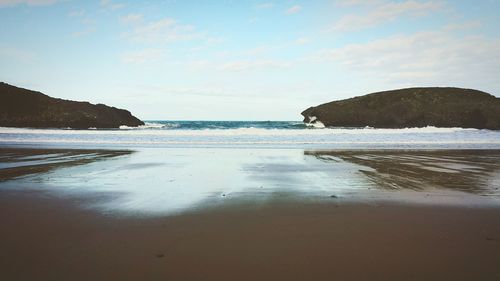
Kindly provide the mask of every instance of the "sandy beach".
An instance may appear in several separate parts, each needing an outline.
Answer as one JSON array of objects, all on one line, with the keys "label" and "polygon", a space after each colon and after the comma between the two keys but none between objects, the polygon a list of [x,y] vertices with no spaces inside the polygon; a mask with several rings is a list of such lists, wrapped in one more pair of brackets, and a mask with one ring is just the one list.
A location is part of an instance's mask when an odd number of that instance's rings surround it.
[{"label": "sandy beach", "polygon": [[0,215],[3,226],[0,235],[2,254],[0,258],[1,276],[3,280],[498,280],[500,276],[500,209],[390,205],[371,206],[363,205],[277,205],[247,209],[216,210],[162,218],[120,218],[101,215],[94,212],[75,209],[72,202],[62,201],[36,193],[22,194],[1,192],[0,197]]},{"label": "sandy beach", "polygon": [[498,201],[498,150],[464,151],[319,151],[256,149],[158,149],[130,151],[3,148],[2,152],[0,192],[0,220],[3,226],[0,235],[0,279],[5,280],[500,280],[500,205]]}]

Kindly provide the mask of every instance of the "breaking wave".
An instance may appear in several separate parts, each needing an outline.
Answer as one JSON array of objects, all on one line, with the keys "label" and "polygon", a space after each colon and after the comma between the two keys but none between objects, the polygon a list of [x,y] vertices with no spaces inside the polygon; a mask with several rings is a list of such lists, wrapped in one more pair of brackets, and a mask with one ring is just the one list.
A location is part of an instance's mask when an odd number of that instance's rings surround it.
[{"label": "breaking wave", "polygon": [[35,144],[56,146],[60,145],[76,147],[87,146],[113,145],[126,146],[238,146],[309,147],[334,148],[474,148],[500,148],[500,131],[457,128],[440,128],[434,127],[394,129],[358,128],[310,128],[301,122],[273,121],[250,122],[246,121],[151,121],[140,127],[132,128],[123,126],[119,129],[107,130],[93,128],[86,130],[58,129],[0,128],[0,144],[24,144],[31,145]]}]

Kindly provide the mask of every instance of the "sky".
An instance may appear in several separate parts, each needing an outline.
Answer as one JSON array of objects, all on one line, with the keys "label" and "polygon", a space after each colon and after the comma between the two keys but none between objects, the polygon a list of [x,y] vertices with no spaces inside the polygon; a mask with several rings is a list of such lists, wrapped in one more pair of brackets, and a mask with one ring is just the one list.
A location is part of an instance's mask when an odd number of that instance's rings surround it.
[{"label": "sky", "polygon": [[116,0],[84,1],[61,0],[0,0],[0,80],[16,86],[40,91],[53,97],[102,103],[130,110],[136,116],[144,120],[301,120],[300,112],[311,106],[335,100],[391,89],[424,86],[450,86],[478,89],[500,97],[500,0],[458,1],[396,1],[376,0],[296,1],[135,1]]}]

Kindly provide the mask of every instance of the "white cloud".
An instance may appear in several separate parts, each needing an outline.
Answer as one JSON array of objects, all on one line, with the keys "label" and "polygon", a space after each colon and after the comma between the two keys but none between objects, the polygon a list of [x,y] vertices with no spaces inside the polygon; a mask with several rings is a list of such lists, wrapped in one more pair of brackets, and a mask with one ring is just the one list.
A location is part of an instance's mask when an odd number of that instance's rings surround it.
[{"label": "white cloud", "polygon": [[376,5],[387,1],[385,0],[338,0],[334,2],[339,6],[346,6],[365,5]]},{"label": "white cloud", "polygon": [[56,3],[60,1],[58,0],[0,0],[0,7],[14,6],[16,5],[25,4],[29,6],[42,6],[51,5]]},{"label": "white cloud", "polygon": [[273,7],[274,7],[274,3],[270,2],[265,2],[267,3],[260,3],[255,6],[256,9],[269,9]]},{"label": "white cloud", "polygon": [[114,10],[122,8],[125,6],[123,3],[118,3],[111,0],[101,0],[100,2],[100,6],[104,7],[106,9]]},{"label": "white cloud", "polygon": [[94,33],[96,30],[96,28],[94,27],[89,27],[82,30],[71,33],[72,37],[83,37],[90,34]]},{"label": "white cloud", "polygon": [[68,13],[68,16],[72,18],[79,18],[84,16],[86,12],[86,11],[82,9],[77,9],[79,10],[73,10]]},{"label": "white cloud", "polygon": [[69,13],[68,14],[69,17],[75,20],[81,24],[82,26],[80,29],[71,33],[71,36],[74,37],[78,38],[79,37],[83,37],[95,32],[97,30],[96,25],[97,21],[95,19],[88,15],[88,14],[85,10],[81,9],[77,10],[73,10]]},{"label": "white cloud", "polygon": [[301,37],[295,40],[296,45],[297,44],[302,45],[309,43],[310,40],[309,39],[304,37]]},{"label": "white cloud", "polygon": [[299,12],[302,8],[300,5],[295,5],[291,7],[285,11],[285,13],[290,15],[291,14],[295,14]]},{"label": "white cloud", "polygon": [[267,69],[282,68],[288,68],[292,65],[290,62],[273,60],[242,60],[240,61],[236,61],[230,62],[223,64],[220,68],[221,70],[236,71],[242,71],[253,70],[264,69],[269,70]]},{"label": "white cloud", "polygon": [[165,55],[165,51],[161,49],[146,49],[138,51],[124,53],[121,58],[121,59],[124,63],[131,64],[142,64],[150,62],[154,62],[162,59]]},{"label": "white cloud", "polygon": [[318,62],[334,62],[354,71],[368,74],[372,77],[382,78],[385,82],[413,84],[432,83],[451,85],[450,83],[461,84],[465,83],[490,84],[497,80],[496,75],[500,72],[500,39],[476,36],[456,35],[443,29],[436,31],[420,32],[415,34],[394,36],[360,44],[353,44],[342,47],[319,52],[313,59]]},{"label": "white cloud", "polygon": [[[424,2],[411,0],[410,1],[400,2],[377,2],[368,13],[346,15],[332,25],[330,29],[332,30],[345,31],[358,30],[373,27],[382,23],[395,20],[400,17],[407,16],[424,16],[428,14],[442,9],[445,5],[441,2],[428,1]],[[358,1],[353,1],[356,3],[350,3],[355,5]]]},{"label": "white cloud", "polygon": [[259,17],[253,17],[249,19],[248,22],[248,23],[252,24],[258,22],[259,21]]},{"label": "white cloud", "polygon": [[185,64],[188,69],[191,70],[197,71],[206,69],[211,66],[211,62],[207,60],[203,59],[201,60],[187,61]]},{"label": "white cloud", "polygon": [[141,22],[143,18],[143,15],[141,14],[128,14],[128,15],[120,17],[120,21],[123,23],[128,24],[133,24]]},{"label": "white cloud", "polygon": [[35,58],[35,54],[29,51],[24,50],[17,48],[5,47],[1,47],[0,45],[0,58],[4,59],[8,59],[10,58],[20,62],[27,63],[32,62]]},{"label": "white cloud", "polygon": [[476,20],[477,21],[469,21],[461,23],[457,23],[449,24],[444,27],[444,29],[449,31],[460,30],[467,30],[474,29],[478,28],[482,26],[481,22]]},{"label": "white cloud", "polygon": [[134,41],[145,43],[166,43],[179,41],[188,40],[196,38],[201,36],[195,32],[195,28],[190,25],[184,25],[177,23],[174,19],[170,18],[165,18],[158,21],[152,22],[135,27],[131,32],[125,34],[125,38],[126,37]]},{"label": "white cloud", "polygon": [[161,92],[163,95],[174,96],[195,96],[216,97],[223,97],[227,98],[232,97],[234,92],[229,91],[222,87],[214,87],[207,85],[203,85],[203,87],[161,87],[149,86],[150,89],[157,92]]}]

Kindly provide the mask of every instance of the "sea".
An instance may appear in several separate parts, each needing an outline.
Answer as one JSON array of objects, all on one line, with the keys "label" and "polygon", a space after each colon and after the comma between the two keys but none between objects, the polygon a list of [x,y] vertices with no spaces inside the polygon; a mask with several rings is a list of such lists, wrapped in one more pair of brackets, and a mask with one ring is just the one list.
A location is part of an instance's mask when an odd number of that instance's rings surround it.
[{"label": "sea", "polygon": [[78,147],[101,147],[105,148],[114,147],[246,147],[345,149],[496,149],[500,148],[500,131],[468,128],[439,128],[430,126],[422,128],[386,129],[366,127],[360,128],[338,127],[330,127],[326,128],[320,124],[314,126],[298,121],[190,121],[150,120],[145,122],[145,126],[135,127],[122,126],[118,129],[101,129],[91,128],[84,130],[77,130],[69,128],[59,129],[46,129],[12,128],[0,127],[0,145],[11,146]]}]

